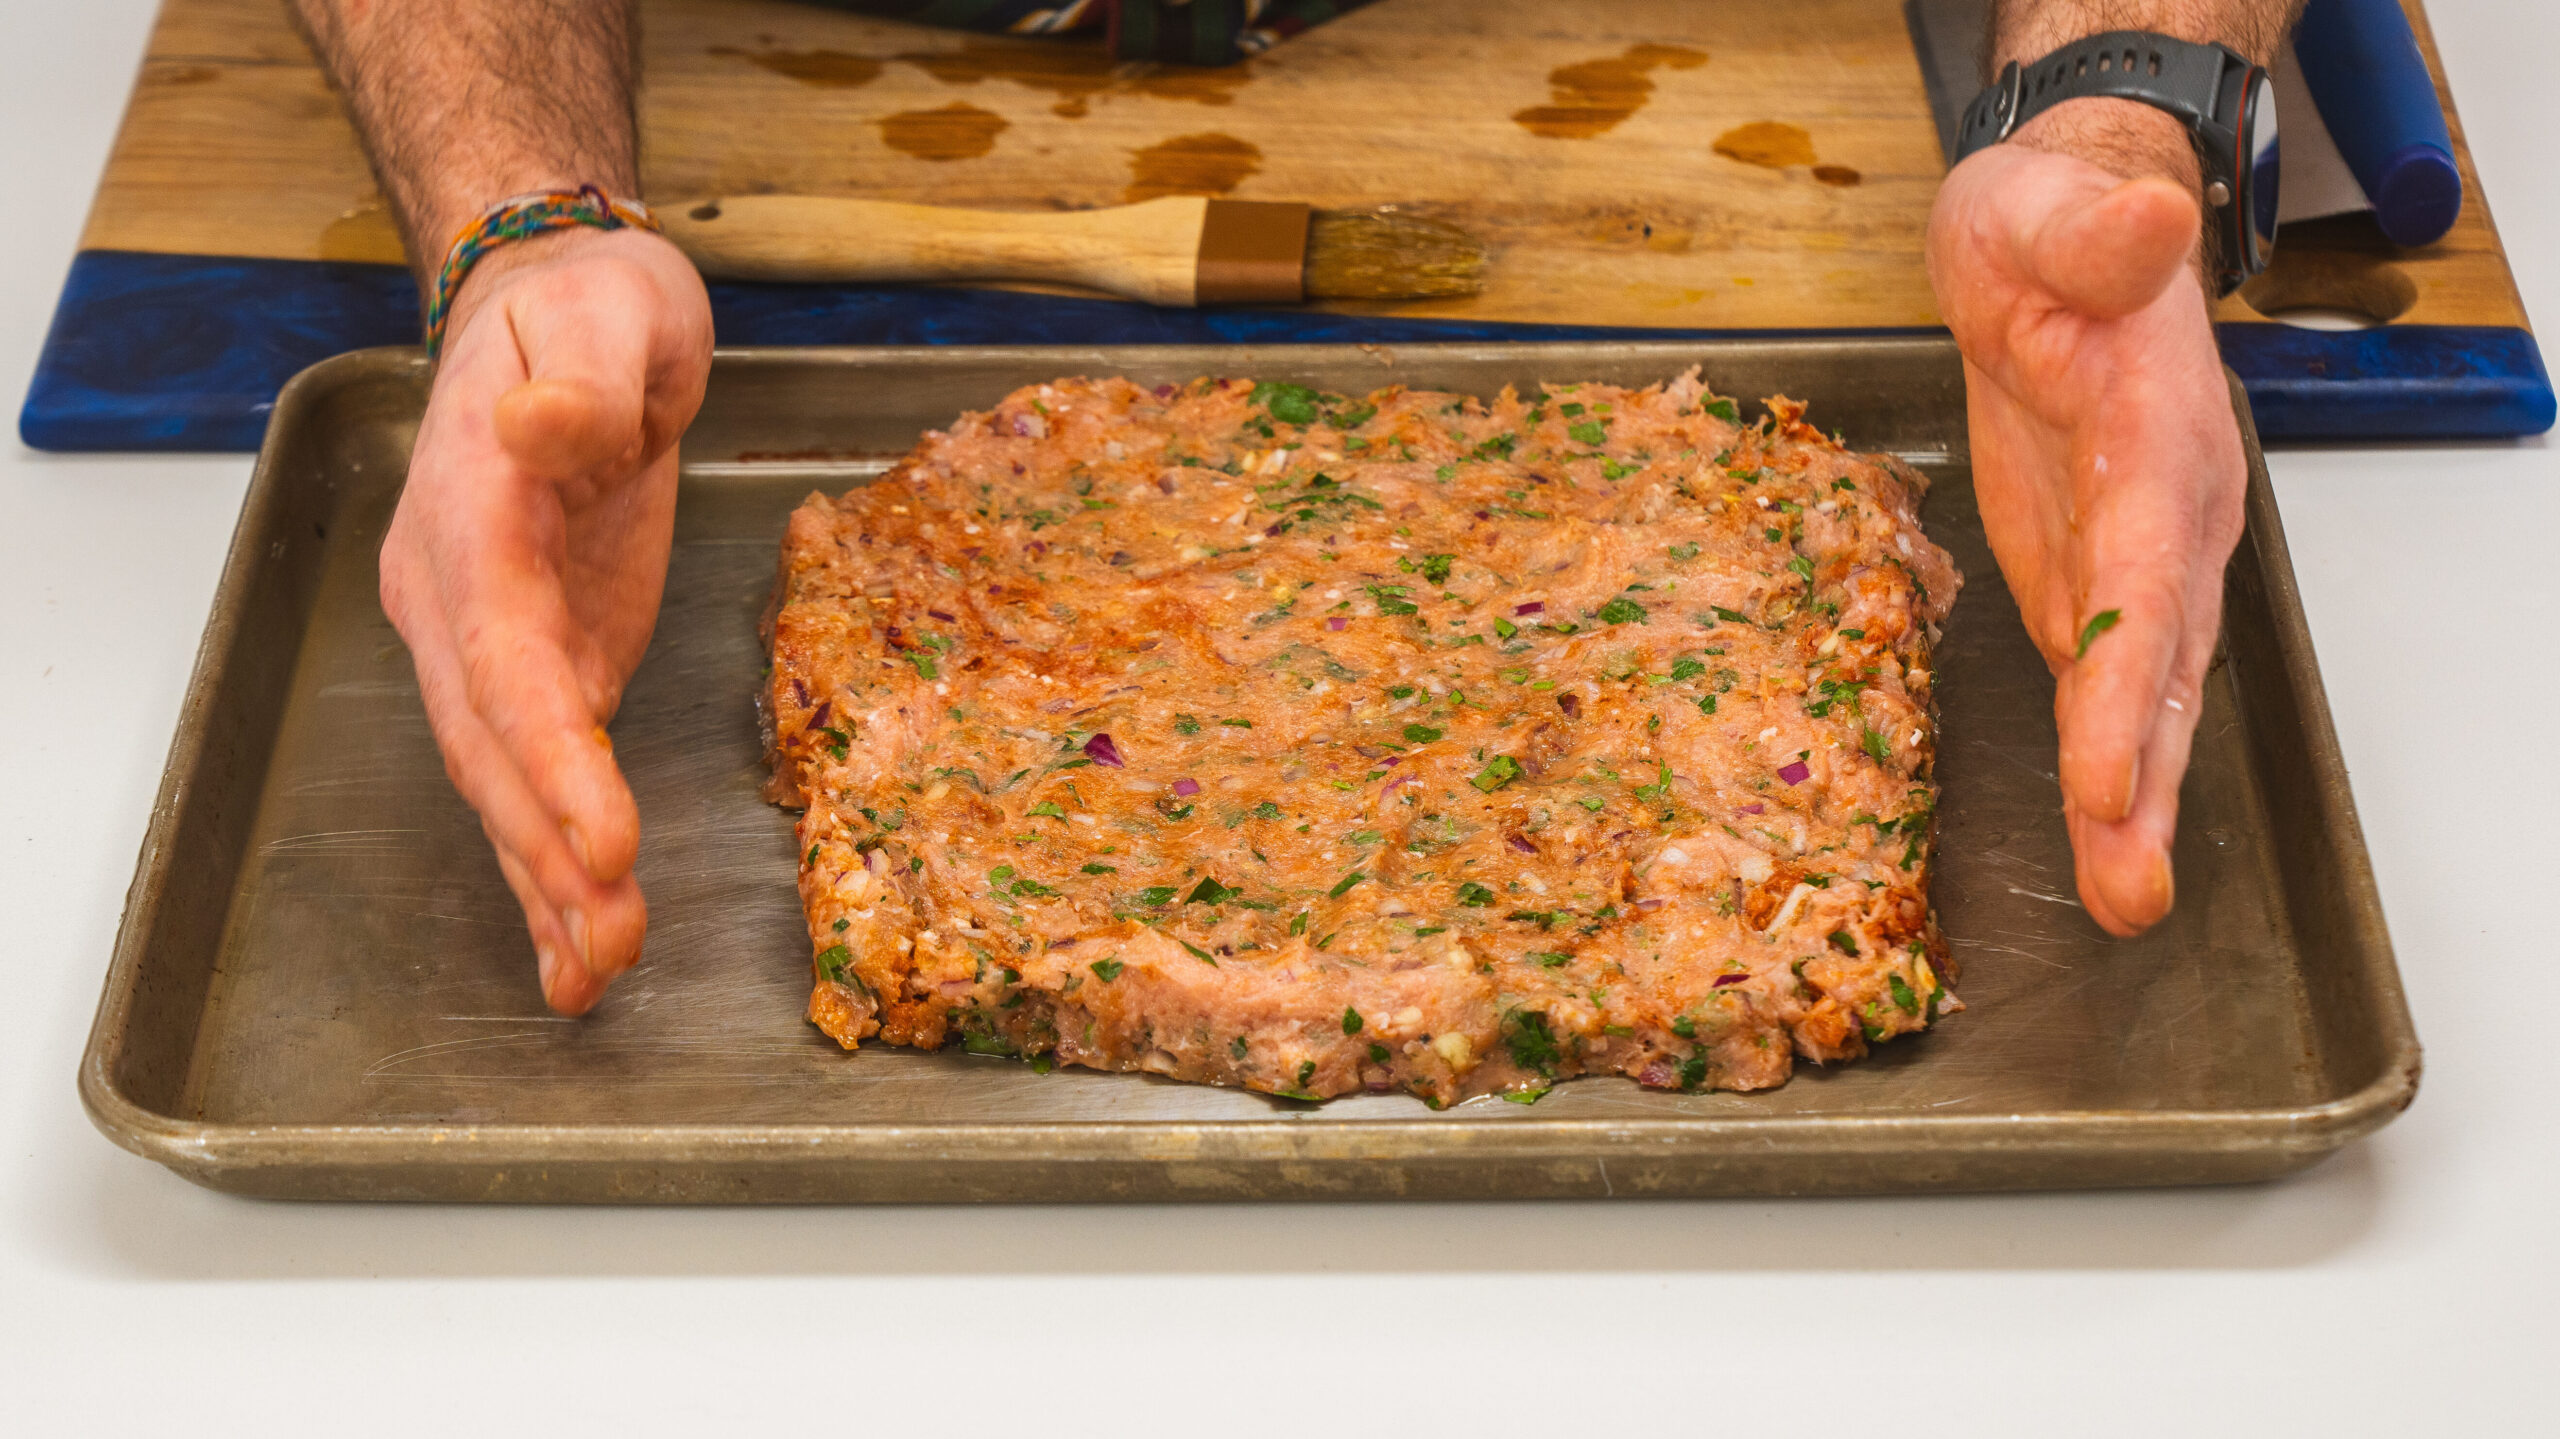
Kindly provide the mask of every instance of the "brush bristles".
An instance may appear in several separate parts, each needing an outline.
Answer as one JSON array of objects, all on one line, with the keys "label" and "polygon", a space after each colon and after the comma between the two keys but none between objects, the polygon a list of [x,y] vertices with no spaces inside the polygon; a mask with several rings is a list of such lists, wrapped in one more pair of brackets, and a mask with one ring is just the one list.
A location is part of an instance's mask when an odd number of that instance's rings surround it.
[{"label": "brush bristles", "polygon": [[1413,299],[1469,296],[1481,291],[1485,255],[1481,243],[1466,232],[1442,222],[1386,210],[1342,211],[1316,210],[1310,219],[1304,274],[1305,294],[1311,299]]}]

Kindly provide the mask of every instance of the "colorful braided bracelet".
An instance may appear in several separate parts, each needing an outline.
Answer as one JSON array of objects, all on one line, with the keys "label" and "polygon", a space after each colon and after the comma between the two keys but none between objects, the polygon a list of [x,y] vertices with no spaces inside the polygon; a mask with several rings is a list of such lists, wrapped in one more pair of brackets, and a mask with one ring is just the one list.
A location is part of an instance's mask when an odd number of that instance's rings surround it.
[{"label": "colorful braided bracelet", "polygon": [[656,231],[659,225],[645,203],[615,199],[596,186],[585,185],[574,191],[544,191],[512,197],[491,207],[458,234],[441,265],[426,316],[426,350],[431,361],[438,357],[452,301],[466,276],[481,258],[503,244],[548,231],[584,225],[608,230],[633,227]]}]

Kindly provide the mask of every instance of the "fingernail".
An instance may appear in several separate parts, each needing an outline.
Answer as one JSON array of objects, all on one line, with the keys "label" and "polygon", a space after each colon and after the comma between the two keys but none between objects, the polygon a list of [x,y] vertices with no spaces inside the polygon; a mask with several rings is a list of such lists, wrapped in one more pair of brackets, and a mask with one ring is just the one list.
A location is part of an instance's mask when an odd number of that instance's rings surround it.
[{"label": "fingernail", "polygon": [[2174,872],[2169,854],[2164,850],[2155,852],[2153,863],[2154,870],[2152,887],[2157,899],[2157,913],[2164,915],[2174,907],[2175,889]]},{"label": "fingernail", "polygon": [[2142,754],[2136,750],[2127,767],[2123,795],[2125,813],[2130,814],[2138,801],[2142,764]]},{"label": "fingernail", "polygon": [[580,961],[592,975],[596,971],[591,951],[588,926],[581,910],[573,907],[562,910],[562,921],[571,943]]},{"label": "fingernail", "polygon": [[537,946],[537,964],[538,976],[542,992],[547,999],[554,993],[558,970],[558,958],[556,952],[548,946]]},{"label": "fingernail", "polygon": [[591,851],[580,827],[572,820],[563,820],[561,826],[564,838],[583,868],[592,876],[593,870]]}]

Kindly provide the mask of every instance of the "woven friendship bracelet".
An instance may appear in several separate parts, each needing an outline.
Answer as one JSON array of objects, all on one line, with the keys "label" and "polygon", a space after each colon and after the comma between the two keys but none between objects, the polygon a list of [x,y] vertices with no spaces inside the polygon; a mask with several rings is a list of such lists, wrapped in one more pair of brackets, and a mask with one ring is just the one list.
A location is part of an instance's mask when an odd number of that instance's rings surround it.
[{"label": "woven friendship bracelet", "polygon": [[501,245],[539,233],[578,226],[606,229],[633,227],[655,231],[660,228],[646,204],[615,199],[596,186],[586,185],[576,190],[536,192],[501,201],[461,231],[449,249],[438,273],[426,317],[426,350],[431,361],[439,355],[452,300],[466,276],[481,258]]}]

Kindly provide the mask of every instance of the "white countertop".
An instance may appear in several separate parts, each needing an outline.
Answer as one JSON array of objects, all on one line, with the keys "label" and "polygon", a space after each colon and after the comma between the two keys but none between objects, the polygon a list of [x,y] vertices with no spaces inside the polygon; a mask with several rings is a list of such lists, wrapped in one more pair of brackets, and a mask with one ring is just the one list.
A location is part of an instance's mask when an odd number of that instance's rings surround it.
[{"label": "white countertop", "polygon": [[[2560,1271],[2560,1136],[2543,1024],[2560,958],[2529,920],[2550,908],[2560,800],[2560,692],[2551,658],[2560,462],[2548,442],[2279,452],[2270,461],[2428,1067],[2417,1105],[2391,1127],[2290,1183],[2209,1191],[1912,1199],[1545,1205],[691,1211],[334,1207],[241,1201],[200,1190],[100,1138],[75,1100],[73,1074],[249,459],[40,455],[0,440],[0,904],[13,999],[0,1009],[0,1412],[12,1433],[207,1432],[437,1432],[474,1416],[498,1432],[738,1431],[791,1417],[1007,1432],[1293,1434],[1421,1419],[1431,1432],[1806,1432],[1818,1426],[2000,1433],[2438,1433],[2548,1425]],[[0,137],[15,198],[0,210],[0,402],[19,403],[152,14],[152,0],[0,5]],[[2434,20],[2530,311],[2560,318],[2560,178],[2551,170],[2560,10],[2528,0],[2436,0]]]}]

